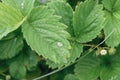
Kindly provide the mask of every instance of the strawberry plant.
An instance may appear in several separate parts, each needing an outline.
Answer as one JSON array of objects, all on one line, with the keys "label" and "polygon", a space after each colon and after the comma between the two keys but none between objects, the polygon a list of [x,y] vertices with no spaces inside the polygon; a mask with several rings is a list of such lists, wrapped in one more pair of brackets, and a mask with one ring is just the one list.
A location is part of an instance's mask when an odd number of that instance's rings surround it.
[{"label": "strawberry plant", "polygon": [[120,59],[119,61],[120,55],[120,30],[119,25],[120,27],[120,0],[1,0],[0,3],[0,80],[120,80]]}]

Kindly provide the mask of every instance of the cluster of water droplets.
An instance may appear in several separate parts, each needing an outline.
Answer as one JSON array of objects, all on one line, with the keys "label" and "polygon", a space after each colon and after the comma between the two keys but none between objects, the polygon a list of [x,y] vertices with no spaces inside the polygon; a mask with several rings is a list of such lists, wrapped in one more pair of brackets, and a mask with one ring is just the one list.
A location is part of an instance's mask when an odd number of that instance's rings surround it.
[{"label": "cluster of water droplets", "polygon": [[57,42],[57,46],[62,47],[63,45],[63,43],[61,42]]},{"label": "cluster of water droplets", "polygon": [[21,8],[24,9],[24,2],[21,3]]},{"label": "cluster of water droplets", "polygon": [[61,42],[57,42],[57,44],[56,44],[62,54],[66,53],[65,52],[62,47],[63,47],[63,43]]}]

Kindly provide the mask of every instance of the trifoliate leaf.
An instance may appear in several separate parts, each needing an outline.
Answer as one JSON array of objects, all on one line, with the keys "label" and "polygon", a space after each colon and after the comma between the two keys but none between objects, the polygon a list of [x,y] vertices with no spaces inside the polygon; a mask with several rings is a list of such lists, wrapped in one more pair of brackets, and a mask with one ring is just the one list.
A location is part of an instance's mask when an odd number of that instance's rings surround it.
[{"label": "trifoliate leaf", "polygon": [[68,27],[63,24],[59,22],[59,19],[60,17],[53,15],[53,10],[46,8],[48,7],[42,6],[41,7],[37,7],[33,9],[31,13],[29,19],[28,17],[28,21],[25,22],[22,27],[23,34],[27,42],[33,50],[35,50],[38,54],[43,56],[43,57],[47,58],[52,61],[56,63],[67,63],[67,59],[70,57],[70,53],[69,51],[70,47],[71,47],[69,42],[68,42],[67,38],[71,36],[63,29],[65,29]]},{"label": "trifoliate leaf", "polygon": [[89,54],[89,55],[79,60],[79,61],[75,66],[75,71],[74,69],[75,75],[79,80],[96,80],[98,77],[100,73],[101,68],[100,65],[100,59],[94,56],[94,58],[92,54]]},{"label": "trifoliate leaf", "polygon": [[73,11],[70,5],[64,2],[58,1],[52,1],[54,2],[50,2],[48,5],[50,8],[55,10],[55,14],[61,16],[62,18],[60,21],[68,26],[68,32],[72,34],[70,35],[74,35],[73,30],[73,26],[72,21],[73,23],[72,19],[73,21]]},{"label": "trifoliate leaf", "polygon": [[50,66],[49,67],[54,69],[55,68],[61,68],[61,67],[70,65],[72,63],[79,57],[83,50],[83,46],[80,44],[76,42],[71,42],[71,46],[72,46],[70,51],[71,55],[69,59],[68,58],[68,63],[60,64],[55,63],[49,60],[46,61],[46,64]]},{"label": "trifoliate leaf", "polygon": [[[18,11],[21,11],[24,16],[26,16],[30,13],[34,6],[34,1],[36,0],[2,0],[3,3],[8,4],[14,8]],[[12,13],[13,13],[13,12],[12,11]]]},{"label": "trifoliate leaf", "polygon": [[103,13],[105,13],[101,10],[103,9],[102,5],[98,5],[98,4],[97,0],[86,0],[85,2],[81,2],[76,8],[73,19],[73,26],[77,41],[81,43],[87,42],[90,41],[96,37],[100,32],[100,30],[104,27],[102,26],[104,21]]},{"label": "trifoliate leaf", "polygon": [[0,39],[7,35],[9,33],[15,30],[22,24],[25,19],[22,15],[20,11],[18,11],[12,7],[6,4],[2,3],[0,3]]},{"label": "trifoliate leaf", "polygon": [[78,79],[77,79],[75,75],[71,74],[69,74],[65,76],[64,80],[80,80]]},{"label": "trifoliate leaf", "polygon": [[105,41],[107,45],[111,47],[115,47],[119,45],[120,43],[120,35],[119,37],[120,33],[120,27],[119,29],[120,21],[120,6],[119,8],[120,4],[120,1],[118,0],[112,0],[108,2],[107,0],[103,0],[103,2],[105,9],[105,19],[106,17],[105,23],[104,32],[106,37],[109,36],[109,38]]},{"label": "trifoliate leaf", "polygon": [[[5,40],[5,38],[2,40],[0,40],[0,59],[8,59],[13,57],[17,54],[18,54],[21,49],[22,51],[23,45],[23,41],[21,37],[17,37],[12,35],[13,34],[11,34],[7,36]],[[8,40],[7,38],[8,36]],[[11,38],[11,36],[12,36],[12,37]]]}]

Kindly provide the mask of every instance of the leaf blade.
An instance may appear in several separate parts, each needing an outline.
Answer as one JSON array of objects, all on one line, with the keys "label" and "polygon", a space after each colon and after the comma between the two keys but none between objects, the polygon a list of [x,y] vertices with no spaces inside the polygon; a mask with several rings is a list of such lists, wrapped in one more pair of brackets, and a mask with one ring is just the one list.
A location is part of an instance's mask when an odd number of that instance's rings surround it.
[{"label": "leaf blade", "polygon": [[61,22],[67,25],[68,26],[67,31],[72,35],[74,35],[73,26],[73,20],[72,22],[73,18],[73,10],[70,5],[64,2],[60,1],[55,1],[48,3],[48,5],[50,8],[55,10],[55,14],[62,17],[60,21]]},{"label": "leaf blade", "polygon": [[70,53],[71,55],[69,59],[68,60],[67,65],[66,63],[62,64],[57,64],[49,60],[46,61],[46,64],[50,66],[49,67],[53,69],[58,68],[62,68],[60,67],[71,65],[69,64],[74,63],[75,60],[80,57],[80,56],[83,51],[83,46],[77,42],[71,42],[71,48]]},{"label": "leaf blade", "polygon": [[[29,22],[24,23],[22,29],[22,30],[24,34],[24,36],[27,42],[31,47],[34,50],[40,55],[44,56],[44,57],[49,59],[55,62],[56,63],[67,62],[67,59],[70,55],[69,50],[68,50],[70,46],[70,45],[67,39],[70,35],[65,31],[63,30],[66,29],[66,26],[59,22],[59,17],[53,15],[53,11],[48,9],[48,8],[44,6],[42,7],[38,7],[34,8],[30,15],[33,15],[28,18],[28,20]],[[36,12],[37,10],[37,14]],[[36,16],[38,17],[35,17]]]},{"label": "leaf blade", "polygon": [[79,60],[79,61],[75,66],[74,73],[75,71],[75,76],[80,80],[96,80],[98,77],[100,73],[101,68],[100,65],[101,62],[99,58],[95,57],[94,55],[94,58],[92,53],[86,56],[86,57]]},{"label": "leaf blade", "polygon": [[23,46],[23,41],[21,37],[12,37],[11,39],[7,40],[1,40],[0,43],[0,59],[7,59],[11,58],[15,56],[22,50]]},{"label": "leaf blade", "polygon": [[103,0],[103,4],[105,8],[104,12],[105,14],[105,19],[106,17],[105,23],[104,32],[106,37],[112,32],[113,32],[110,36],[105,42],[108,46],[113,47],[115,47],[119,45],[120,43],[120,36],[119,38],[120,32],[120,28],[119,30],[120,21],[119,23],[120,17],[120,10],[119,5],[120,7],[120,1],[118,0],[112,0],[108,3],[107,4],[106,0]]},{"label": "leaf blade", "polygon": [[2,0],[2,2],[11,6],[14,8],[16,8],[16,10],[21,12],[24,16],[28,16],[31,11],[32,10],[34,6],[34,1],[36,0],[30,0],[32,1],[26,0]]},{"label": "leaf blade", "polygon": [[0,39],[1,39],[9,33],[15,30],[23,23],[26,18],[23,18],[22,14],[15,9],[8,5],[3,3],[0,3],[0,23],[1,21],[0,26],[1,26],[0,29]]},{"label": "leaf blade", "polygon": [[87,42],[90,41],[96,37],[100,32],[103,27],[102,25],[103,25],[104,20],[102,8],[103,8],[102,5],[98,5],[98,4],[97,0],[93,1],[94,0],[88,0],[82,3],[81,1],[81,4],[77,6],[77,7],[74,14],[73,21],[73,26],[76,38],[77,41],[81,43]]}]

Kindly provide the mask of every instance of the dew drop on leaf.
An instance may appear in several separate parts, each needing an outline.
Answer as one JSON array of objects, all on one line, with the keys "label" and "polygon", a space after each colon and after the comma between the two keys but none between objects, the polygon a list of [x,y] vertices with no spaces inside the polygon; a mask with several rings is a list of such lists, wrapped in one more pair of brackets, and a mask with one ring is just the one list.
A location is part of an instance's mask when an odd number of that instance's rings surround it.
[{"label": "dew drop on leaf", "polygon": [[64,46],[63,45],[63,43],[61,42],[57,42],[57,45],[60,47]]},{"label": "dew drop on leaf", "polygon": [[24,3],[22,1],[21,6],[22,10],[24,7]]}]

